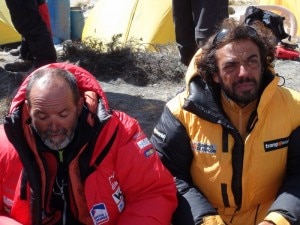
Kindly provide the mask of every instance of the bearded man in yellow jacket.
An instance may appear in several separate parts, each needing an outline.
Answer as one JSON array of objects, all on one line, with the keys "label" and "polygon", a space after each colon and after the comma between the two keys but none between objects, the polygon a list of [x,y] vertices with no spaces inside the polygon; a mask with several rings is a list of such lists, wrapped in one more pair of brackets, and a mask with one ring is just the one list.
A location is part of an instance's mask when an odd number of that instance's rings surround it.
[{"label": "bearded man in yellow jacket", "polygon": [[191,225],[198,224],[213,225],[217,224],[240,225],[272,225],[300,224],[300,128],[300,96],[299,92],[280,86],[280,77],[275,74],[272,64],[276,42],[271,30],[267,30],[262,23],[256,22],[250,26],[238,23],[232,19],[228,19],[223,22],[220,31],[213,35],[203,47],[197,52],[189,66],[186,77],[186,90],[179,94],[168,102],[154,131],[151,140],[159,153],[164,164],[168,168],[175,178],[177,187],[179,204],[173,218],[173,225]]}]

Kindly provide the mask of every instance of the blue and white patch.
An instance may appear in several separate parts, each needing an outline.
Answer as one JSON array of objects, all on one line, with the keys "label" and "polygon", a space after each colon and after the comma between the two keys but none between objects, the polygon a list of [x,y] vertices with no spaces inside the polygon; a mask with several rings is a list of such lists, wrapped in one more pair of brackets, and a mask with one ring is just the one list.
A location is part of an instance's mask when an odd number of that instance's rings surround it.
[{"label": "blue and white patch", "polygon": [[150,145],[151,145],[150,140],[149,142],[148,138],[144,138],[141,140],[137,141],[137,144],[138,146],[141,150]]},{"label": "blue and white patch", "polygon": [[124,200],[123,200],[117,205],[118,207],[119,212],[122,212],[124,210],[125,204]]},{"label": "blue and white patch", "polygon": [[109,221],[109,216],[106,207],[104,203],[99,203],[101,204],[94,205],[92,209],[90,210],[90,214],[93,220],[94,224],[95,225],[99,225],[104,223],[108,221]]},{"label": "blue and white patch", "polygon": [[203,153],[212,154],[216,154],[217,148],[215,144],[211,144],[198,142],[192,142],[191,145],[193,150],[196,151]]},{"label": "blue and white patch", "polygon": [[112,196],[118,208],[119,212],[122,212],[124,208],[125,204],[124,201],[124,197],[120,188],[119,186],[118,189],[114,192]]}]

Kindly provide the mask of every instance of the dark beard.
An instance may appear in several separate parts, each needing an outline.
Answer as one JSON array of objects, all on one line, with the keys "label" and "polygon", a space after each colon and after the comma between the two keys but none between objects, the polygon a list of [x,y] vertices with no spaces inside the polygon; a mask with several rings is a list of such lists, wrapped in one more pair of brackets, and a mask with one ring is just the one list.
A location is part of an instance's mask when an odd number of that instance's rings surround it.
[{"label": "dark beard", "polygon": [[[232,89],[230,89],[224,85],[225,84],[221,81],[220,85],[227,97],[228,97],[233,101],[239,105],[241,106],[245,106],[249,104],[251,102],[257,99],[259,96],[261,88],[261,82],[257,83],[256,80],[248,78],[244,78],[246,79],[240,79],[239,82],[233,84]],[[242,95],[238,96],[234,91],[234,87],[239,84],[244,82],[251,82],[255,83],[256,89],[254,92],[248,91],[243,92]]]}]

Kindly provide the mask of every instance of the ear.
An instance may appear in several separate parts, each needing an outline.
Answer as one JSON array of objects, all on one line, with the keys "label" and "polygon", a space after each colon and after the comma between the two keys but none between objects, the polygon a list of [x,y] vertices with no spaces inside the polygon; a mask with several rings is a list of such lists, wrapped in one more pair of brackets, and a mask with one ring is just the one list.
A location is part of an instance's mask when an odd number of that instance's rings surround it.
[{"label": "ear", "polygon": [[216,83],[220,83],[220,78],[219,74],[215,73],[213,75],[213,81]]},{"label": "ear", "polygon": [[79,116],[82,110],[84,104],[84,100],[83,97],[80,97],[80,98],[77,104],[78,113],[78,117]]},{"label": "ear", "polygon": [[29,114],[30,112],[30,105],[28,101],[29,100],[25,100],[25,105],[26,109],[28,112]]}]

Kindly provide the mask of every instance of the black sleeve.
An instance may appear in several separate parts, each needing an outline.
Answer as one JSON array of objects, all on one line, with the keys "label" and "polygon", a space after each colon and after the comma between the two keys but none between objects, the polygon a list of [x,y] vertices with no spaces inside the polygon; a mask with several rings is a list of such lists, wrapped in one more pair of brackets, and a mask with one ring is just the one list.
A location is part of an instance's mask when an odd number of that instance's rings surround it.
[{"label": "black sleeve", "polygon": [[161,158],[162,162],[175,178],[178,194],[178,206],[173,216],[173,220],[172,221],[173,225],[189,225],[200,224],[203,216],[212,215],[216,215],[217,212],[199,190],[193,185],[190,171],[190,167],[193,156],[190,143],[190,140],[183,125],[177,120],[167,107],[165,107],[160,119],[151,137],[151,140]]},{"label": "black sleeve", "polygon": [[269,211],[271,212],[274,211],[280,213],[292,224],[300,224],[300,127],[299,127],[291,134],[288,149],[287,164],[286,173],[286,177],[279,191],[278,196],[275,201],[272,205]]}]

